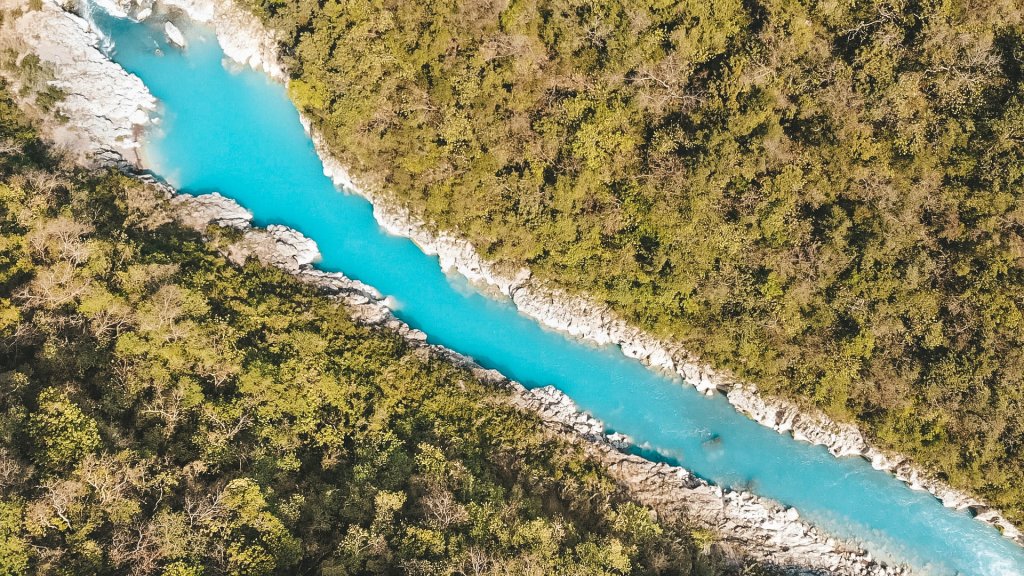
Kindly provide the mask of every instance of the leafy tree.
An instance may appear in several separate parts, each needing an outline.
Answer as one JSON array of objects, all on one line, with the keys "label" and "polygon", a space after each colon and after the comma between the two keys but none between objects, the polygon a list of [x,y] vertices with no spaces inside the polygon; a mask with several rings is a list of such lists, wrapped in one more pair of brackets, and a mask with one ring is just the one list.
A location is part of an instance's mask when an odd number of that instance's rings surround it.
[{"label": "leafy tree", "polygon": [[67,394],[54,388],[47,388],[40,393],[38,400],[39,407],[28,419],[28,432],[36,448],[35,453],[38,464],[46,469],[59,472],[71,469],[89,454],[99,448],[101,441],[96,422],[83,412],[80,407],[69,399]]}]

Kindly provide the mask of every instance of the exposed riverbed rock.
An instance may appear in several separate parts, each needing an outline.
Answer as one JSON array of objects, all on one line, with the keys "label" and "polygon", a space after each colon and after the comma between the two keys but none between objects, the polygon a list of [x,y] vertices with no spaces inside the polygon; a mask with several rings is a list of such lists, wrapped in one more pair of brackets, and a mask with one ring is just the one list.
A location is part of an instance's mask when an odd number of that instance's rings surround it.
[{"label": "exposed riverbed rock", "polygon": [[267,264],[295,273],[306,269],[320,258],[318,247],[313,241],[292,228],[278,225],[271,225],[265,228],[254,228],[251,224],[252,214],[236,202],[217,193],[196,196],[179,194],[172,197],[171,203],[175,210],[175,218],[184,225],[203,232],[210,224],[227,227],[242,231],[242,236],[225,250],[228,258],[237,264],[243,264],[251,256]]},{"label": "exposed riverbed rock", "polygon": [[169,21],[164,24],[165,34],[169,42],[173,45],[183,49],[187,47],[187,43],[184,35],[179,28]]},{"label": "exposed riverbed rock", "polygon": [[[22,57],[28,53],[35,54],[54,74],[50,84],[63,92],[66,97],[56,105],[58,113],[70,120],[66,122],[50,121],[43,126],[43,133],[60,147],[73,152],[90,165],[108,165],[124,161],[136,162],[139,143],[137,137],[141,128],[150,122],[150,115],[156,108],[156,101],[141,80],[108,59],[99,48],[102,40],[81,17],[63,10],[52,0],[43,0],[41,9],[22,11],[20,16],[5,19],[0,28],[0,35],[17,45]],[[7,10],[24,7],[24,0],[0,0],[0,6]],[[21,81],[16,74],[10,74],[8,79],[18,88]],[[12,93],[20,94],[16,88]]]},{"label": "exposed riverbed rock", "polygon": [[106,13],[118,18],[128,18],[138,22],[145,20],[154,12],[155,4],[155,0],[91,0],[95,5]]},{"label": "exposed riverbed rock", "polygon": [[524,388],[517,390],[521,405],[540,414],[545,421],[557,422],[570,428],[577,434],[590,442],[606,443],[621,451],[630,448],[631,442],[627,436],[619,433],[606,434],[604,424],[592,416],[579,410],[571,398],[555,388],[551,385],[528,390]]},{"label": "exposed riverbed rock", "polygon": [[161,4],[166,7],[179,9],[195,21],[206,24],[213,28],[226,57],[235,62],[263,71],[277,80],[286,81],[286,75],[279,63],[278,42],[273,34],[268,33],[256,16],[231,1],[193,0],[162,0]]},{"label": "exposed riverbed rock", "polygon": [[[251,213],[233,200],[214,192],[214,193],[196,196],[184,194],[173,195],[171,199],[172,205],[176,207],[176,214],[179,221],[186,226],[198,230],[203,230],[210,224],[242,230],[249,228],[253,217]],[[173,190],[168,187],[168,191],[173,194]]]}]

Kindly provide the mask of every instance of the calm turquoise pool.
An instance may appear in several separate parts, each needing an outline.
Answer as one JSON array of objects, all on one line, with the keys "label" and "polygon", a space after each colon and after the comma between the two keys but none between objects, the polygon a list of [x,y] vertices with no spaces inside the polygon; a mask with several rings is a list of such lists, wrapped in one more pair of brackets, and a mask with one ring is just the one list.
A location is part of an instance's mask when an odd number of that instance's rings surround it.
[{"label": "calm turquoise pool", "polygon": [[369,204],[360,197],[337,190],[323,174],[321,164],[282,86],[251,70],[229,72],[215,38],[201,27],[186,31],[191,44],[185,53],[168,47],[158,27],[97,15],[98,23],[114,42],[113,58],[143,80],[162,104],[162,124],[151,133],[144,155],[149,166],[174,186],[191,193],[220,192],[252,211],[259,225],[280,224],[294,227],[317,242],[324,257],[319,266],[363,281],[398,300],[397,315],[428,334],[430,341],[455,349],[530,386],[554,385],[616,431],[628,434],[638,443],[720,485],[747,489],[797,508],[804,518],[839,536],[859,540],[878,557],[907,561],[929,574],[1024,575],[1024,550],[965,513],[946,509],[929,494],[913,490],[859,458],[835,459],[825,450],[773,432],[737,413],[722,397],[706,398],[681,382],[650,371],[612,347],[594,347],[544,329],[517,312],[510,302],[491,299],[471,290],[463,279],[444,275],[435,257],[426,256],[410,241],[385,234],[375,221]]}]

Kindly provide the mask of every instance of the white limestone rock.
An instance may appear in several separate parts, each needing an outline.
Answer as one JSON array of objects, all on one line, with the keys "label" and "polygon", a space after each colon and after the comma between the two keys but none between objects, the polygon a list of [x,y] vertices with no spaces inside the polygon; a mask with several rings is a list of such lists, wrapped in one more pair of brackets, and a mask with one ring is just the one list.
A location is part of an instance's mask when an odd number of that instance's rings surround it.
[{"label": "white limestone rock", "polygon": [[[35,54],[53,70],[54,77],[50,84],[64,92],[66,96],[57,106],[57,111],[67,118],[67,122],[50,122],[43,126],[43,133],[59,146],[77,154],[84,163],[106,165],[137,160],[139,128],[148,123],[157,103],[141,80],[108,59],[99,48],[101,39],[84,18],[63,10],[54,0],[43,0],[42,9],[22,12],[17,18],[7,18],[0,28],[0,35],[19,40],[28,51]],[[0,6],[10,10],[19,5],[22,0],[0,0]]]},{"label": "white limestone rock", "polygon": [[[257,257],[268,263],[279,266],[287,270],[298,270],[320,259],[320,254],[315,242],[293,229],[278,225],[272,225],[264,229],[253,229],[246,232],[246,238],[254,240],[257,244],[254,249]],[[271,249],[263,249],[264,244],[261,240],[263,235],[269,235],[273,242]]]},{"label": "white limestone rock", "polygon": [[112,16],[120,18],[127,18],[131,7],[129,2],[125,2],[122,0],[92,0],[95,5]]},{"label": "white limestone rock", "polygon": [[258,18],[231,0],[162,0],[161,4],[167,8],[175,8],[186,14],[194,21],[206,24],[213,28],[226,57],[239,64],[263,71],[272,77],[282,81],[286,80],[286,76],[280,65],[276,37],[263,27]]},{"label": "white limestone rock", "polygon": [[153,13],[155,5],[155,0],[94,0],[97,6],[115,17],[126,18],[141,22],[149,18]]},{"label": "white limestone rock", "polygon": [[187,226],[202,231],[210,224],[239,229],[245,229],[249,228],[253,216],[250,212],[233,200],[214,193],[196,196],[185,194],[178,194],[171,199],[172,205],[176,206],[177,220]]},{"label": "white limestone rock", "polygon": [[184,50],[187,46],[187,42],[185,36],[177,26],[168,20],[164,25],[164,30],[167,40],[173,45]]},{"label": "white limestone rock", "polygon": [[[609,442],[609,436],[605,435],[604,424],[590,415],[579,411],[572,399],[552,386],[545,386],[527,391],[533,400],[532,409],[552,420],[565,423],[577,433],[590,441],[603,442]],[[628,447],[628,438],[620,434],[615,434],[612,440],[620,450]]]}]

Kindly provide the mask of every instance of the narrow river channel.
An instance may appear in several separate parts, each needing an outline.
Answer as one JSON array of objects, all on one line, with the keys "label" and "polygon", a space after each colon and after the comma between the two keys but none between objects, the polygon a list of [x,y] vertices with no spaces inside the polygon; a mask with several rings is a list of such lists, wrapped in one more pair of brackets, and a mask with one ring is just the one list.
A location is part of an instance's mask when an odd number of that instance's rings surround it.
[{"label": "narrow river channel", "polygon": [[475,291],[461,278],[444,275],[436,258],[423,254],[410,240],[387,235],[375,222],[369,203],[360,197],[337,190],[323,174],[323,167],[283,87],[251,69],[230,71],[214,36],[200,26],[185,31],[190,46],[183,52],[167,45],[160,26],[96,15],[97,23],[112,42],[111,58],[141,78],[162,104],[160,128],[152,130],[144,150],[147,166],[177,188],[190,193],[220,192],[251,210],[258,225],[281,224],[295,228],[316,241],[324,258],[317,266],[366,282],[395,299],[397,316],[428,335],[430,341],[461,352],[531,387],[553,384],[615,431],[625,433],[641,446],[723,487],[749,490],[797,508],[803,518],[840,537],[856,539],[878,557],[910,563],[925,574],[948,575],[1007,576],[1024,574],[1024,550],[966,513],[947,509],[930,494],[913,490],[859,458],[834,459],[824,448],[801,443],[757,424],[735,411],[722,397],[706,398],[680,381],[654,373],[613,347],[595,347],[545,329],[517,312],[510,302],[493,299]]}]

